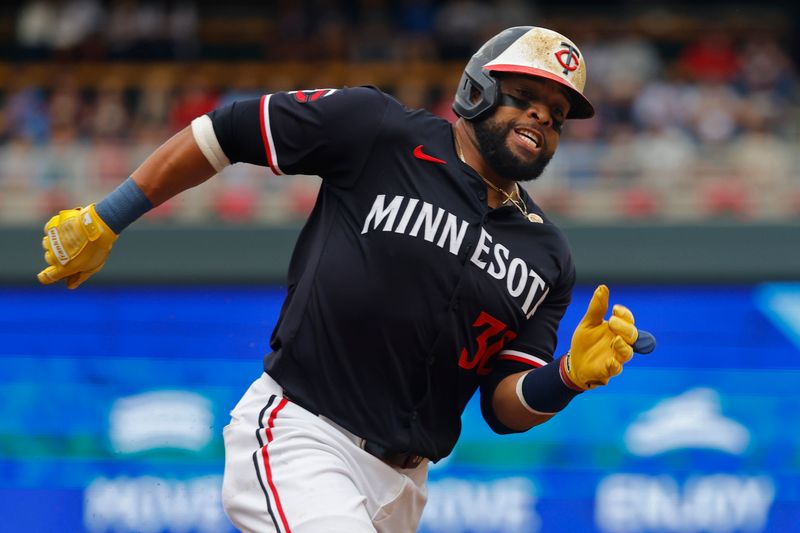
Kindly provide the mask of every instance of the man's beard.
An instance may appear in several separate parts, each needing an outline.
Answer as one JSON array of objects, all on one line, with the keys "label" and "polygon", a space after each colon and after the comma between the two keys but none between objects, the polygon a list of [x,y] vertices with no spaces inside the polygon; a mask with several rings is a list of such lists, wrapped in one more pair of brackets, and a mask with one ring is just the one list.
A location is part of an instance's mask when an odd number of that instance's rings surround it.
[{"label": "man's beard", "polygon": [[508,134],[513,131],[514,126],[510,123],[503,124],[495,122],[490,119],[486,119],[472,122],[477,142],[483,157],[491,168],[499,175],[507,179],[517,181],[528,181],[536,179],[543,173],[553,154],[540,151],[538,156],[532,161],[523,160],[513,153],[507,145]]}]

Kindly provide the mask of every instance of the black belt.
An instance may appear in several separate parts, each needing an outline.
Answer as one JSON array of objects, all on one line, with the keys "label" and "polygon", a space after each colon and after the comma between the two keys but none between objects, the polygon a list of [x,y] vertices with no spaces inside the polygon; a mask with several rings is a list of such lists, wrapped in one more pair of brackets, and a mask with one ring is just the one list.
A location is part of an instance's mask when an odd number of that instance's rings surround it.
[{"label": "black belt", "polygon": [[[392,466],[404,469],[415,468],[420,465],[426,457],[408,452],[396,452],[374,442],[368,441],[355,435],[351,435],[360,441],[358,444],[363,450],[384,462]],[[319,413],[305,407],[288,396],[284,391],[283,396],[288,400],[303,408],[314,415],[320,417]]]},{"label": "black belt", "polygon": [[425,458],[420,455],[413,454],[409,452],[396,452],[388,449],[376,443],[364,440],[362,448],[372,455],[388,464],[404,469],[411,468],[417,468]]}]

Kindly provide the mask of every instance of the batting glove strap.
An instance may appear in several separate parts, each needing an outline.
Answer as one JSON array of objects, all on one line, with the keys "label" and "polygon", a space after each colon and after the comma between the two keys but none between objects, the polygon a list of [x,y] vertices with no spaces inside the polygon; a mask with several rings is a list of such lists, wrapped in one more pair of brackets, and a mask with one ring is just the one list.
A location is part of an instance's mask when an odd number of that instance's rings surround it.
[{"label": "batting glove strap", "polygon": [[561,367],[565,358],[563,357],[528,373],[521,377],[517,384],[517,395],[523,405],[534,414],[553,414],[564,409],[572,399],[583,391],[571,382],[566,381]]},{"label": "batting glove strap", "polygon": [[587,390],[579,385],[569,377],[573,371],[571,367],[571,355],[568,351],[559,361],[559,375],[565,386],[575,391],[580,392]]}]

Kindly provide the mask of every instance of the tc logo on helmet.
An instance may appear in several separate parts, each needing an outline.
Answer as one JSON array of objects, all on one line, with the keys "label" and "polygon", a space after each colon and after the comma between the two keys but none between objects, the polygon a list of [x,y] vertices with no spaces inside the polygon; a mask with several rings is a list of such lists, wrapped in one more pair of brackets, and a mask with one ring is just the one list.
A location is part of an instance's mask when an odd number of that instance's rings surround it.
[{"label": "tc logo on helmet", "polygon": [[563,74],[566,75],[578,69],[580,65],[580,54],[576,47],[569,43],[565,42],[561,42],[561,46],[566,47],[566,48],[554,53],[558,62],[564,69]]}]

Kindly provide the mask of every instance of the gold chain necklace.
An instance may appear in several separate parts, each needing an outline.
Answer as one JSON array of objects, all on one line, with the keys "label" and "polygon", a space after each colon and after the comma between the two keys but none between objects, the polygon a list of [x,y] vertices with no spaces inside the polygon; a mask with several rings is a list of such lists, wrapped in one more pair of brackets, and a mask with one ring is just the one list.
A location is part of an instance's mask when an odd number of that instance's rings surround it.
[{"label": "gold chain necklace", "polygon": [[509,202],[512,202],[523,215],[527,217],[528,213],[527,206],[521,196],[519,189],[519,185],[515,183],[515,188],[516,194],[520,201],[514,199],[513,195],[498,187],[495,184],[481,176],[484,182],[491,188],[497,192],[502,194],[506,199],[501,203],[504,205]]},{"label": "gold chain necklace", "polygon": [[[515,182],[515,191],[519,201],[515,200],[513,194],[510,194],[493,183],[481,175],[481,179],[491,188],[506,197],[502,204],[503,206],[510,201],[520,212],[523,216],[531,222],[536,222],[541,223],[542,219],[537,213],[528,213],[528,208],[521,195],[519,184]],[[467,164],[464,157],[460,143],[456,139],[456,145],[458,157],[463,163]]]}]

